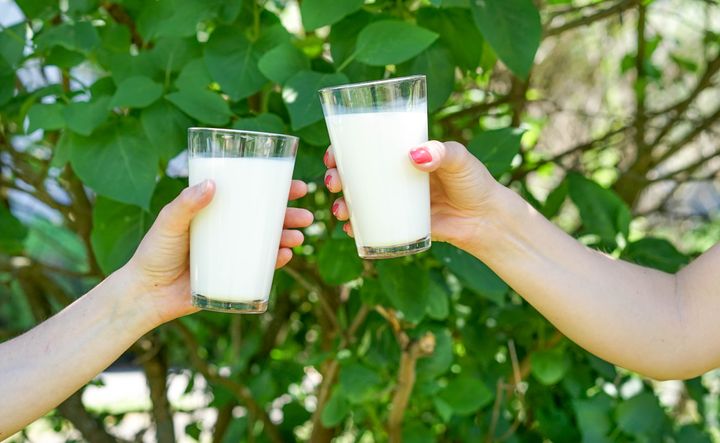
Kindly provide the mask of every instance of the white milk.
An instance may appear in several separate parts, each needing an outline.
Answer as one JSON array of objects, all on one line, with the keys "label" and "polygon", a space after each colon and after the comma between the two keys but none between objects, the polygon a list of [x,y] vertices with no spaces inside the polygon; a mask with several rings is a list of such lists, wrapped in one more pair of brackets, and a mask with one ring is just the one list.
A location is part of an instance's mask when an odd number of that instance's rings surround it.
[{"label": "white milk", "polygon": [[427,141],[427,116],[425,112],[378,112],[342,114],[325,117],[343,187],[344,196],[348,206],[357,247],[386,247],[407,244],[427,237],[430,233],[430,214],[429,175],[414,168],[409,157],[409,151]]},{"label": "white milk", "polygon": [[190,259],[192,292],[213,300],[233,302],[247,302],[267,299],[270,292],[291,181],[294,162],[293,158],[213,158],[198,157],[189,159],[189,184],[193,185],[208,179],[213,179],[217,188],[212,202],[192,220]]}]

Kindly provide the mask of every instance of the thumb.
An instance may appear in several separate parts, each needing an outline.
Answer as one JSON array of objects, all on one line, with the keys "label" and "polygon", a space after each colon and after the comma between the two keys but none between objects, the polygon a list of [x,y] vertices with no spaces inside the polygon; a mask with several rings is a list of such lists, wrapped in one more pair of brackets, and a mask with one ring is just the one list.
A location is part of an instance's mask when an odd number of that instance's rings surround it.
[{"label": "thumb", "polygon": [[453,173],[459,172],[467,168],[470,164],[471,159],[469,153],[465,147],[459,143],[450,141],[444,143],[437,141],[429,141],[410,151],[409,156],[414,166],[418,169],[425,172],[435,172],[433,171]]},{"label": "thumb", "polygon": [[160,212],[155,223],[155,228],[174,234],[180,234],[187,231],[191,221],[196,214],[210,203],[215,191],[215,185],[213,181],[209,180],[205,181],[184,189],[177,197],[163,208]]}]

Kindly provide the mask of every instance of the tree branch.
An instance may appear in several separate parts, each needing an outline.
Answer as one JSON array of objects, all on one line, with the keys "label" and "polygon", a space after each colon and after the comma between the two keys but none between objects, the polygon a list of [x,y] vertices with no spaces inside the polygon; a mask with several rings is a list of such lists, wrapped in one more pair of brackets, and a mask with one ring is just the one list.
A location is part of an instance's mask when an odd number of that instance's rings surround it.
[{"label": "tree branch", "polygon": [[137,48],[142,48],[144,44],[143,40],[137,29],[136,25],[133,19],[120,4],[109,2],[111,1],[106,1],[101,4],[102,6],[117,23],[127,26],[130,31],[132,44],[136,44]]},{"label": "tree branch", "polygon": [[589,25],[593,23],[613,16],[619,14],[640,4],[641,0],[623,0],[610,7],[598,11],[594,13],[563,24],[558,26],[547,29],[545,33],[544,37],[556,36],[570,30]]},{"label": "tree branch", "polygon": [[[310,441],[315,443],[318,442],[330,441],[334,435],[334,430],[324,427],[321,420],[322,411],[329,398],[331,389],[335,382],[339,367],[339,363],[337,359],[333,359],[326,362],[322,380],[317,397],[317,405],[312,418],[313,427]],[[342,338],[338,347],[338,352],[345,349],[355,340],[357,331],[364,322],[371,309],[367,305],[362,304],[349,327],[346,333]]]},{"label": "tree branch", "polygon": [[81,389],[72,395],[60,405],[58,407],[60,414],[73,424],[73,425],[82,435],[86,441],[96,443],[116,443],[118,440],[106,432],[102,424],[91,415],[85,409],[81,399],[83,390]]},{"label": "tree branch", "polygon": [[151,340],[158,349],[153,355],[142,363],[150,393],[152,405],[152,414],[156,432],[155,439],[158,443],[175,443],[175,438],[173,420],[173,415],[170,404],[167,397],[167,357],[164,343],[159,343],[158,337],[154,334]]},{"label": "tree branch", "polygon": [[250,414],[259,419],[263,423],[264,429],[269,439],[274,443],[282,443],[283,440],[277,427],[271,420],[265,409],[256,403],[249,388],[238,381],[220,376],[215,369],[209,366],[200,356],[198,351],[200,347],[192,333],[181,321],[177,320],[171,323],[179,333],[189,351],[190,358],[193,364],[204,377],[210,382],[220,384],[235,394],[244,404]]},{"label": "tree branch", "polygon": [[658,116],[670,114],[673,116],[660,130],[651,143],[652,146],[658,145],[676,125],[695,100],[703,91],[712,86],[712,79],[720,70],[720,51],[718,55],[709,62],[703,74],[698,81],[695,87],[687,97],[679,102],[657,113]]},{"label": "tree branch", "polygon": [[390,413],[387,424],[390,443],[402,443],[402,426],[404,414],[408,404],[416,379],[416,365],[419,358],[430,356],[434,352],[436,341],[435,336],[430,332],[428,332],[417,340],[411,342],[402,351],[397,377],[397,382],[391,404]]}]

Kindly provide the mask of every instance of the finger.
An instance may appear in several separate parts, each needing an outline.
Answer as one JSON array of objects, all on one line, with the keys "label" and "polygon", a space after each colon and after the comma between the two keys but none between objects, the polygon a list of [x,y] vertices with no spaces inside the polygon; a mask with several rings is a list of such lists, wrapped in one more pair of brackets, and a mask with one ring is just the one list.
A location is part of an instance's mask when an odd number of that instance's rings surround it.
[{"label": "finger", "polygon": [[307,194],[308,190],[307,184],[300,180],[293,180],[291,184],[289,195],[289,200],[295,200],[303,197]]},{"label": "finger", "polygon": [[277,255],[276,264],[276,269],[280,268],[284,266],[289,263],[293,255],[291,249],[287,248],[280,248]]},{"label": "finger", "polygon": [[409,153],[410,159],[415,167],[420,170],[427,172],[432,172],[437,170],[441,170],[449,172],[456,172],[461,171],[467,167],[472,157],[464,146],[456,142],[449,142],[429,141],[413,149]]},{"label": "finger", "polygon": [[332,148],[332,146],[328,147],[324,156],[323,161],[326,167],[330,168],[334,168],[336,167],[336,163],[334,155]]},{"label": "finger", "polygon": [[211,180],[205,180],[205,181],[184,189],[177,197],[163,208],[160,212],[155,223],[156,229],[163,229],[173,233],[179,234],[187,231],[192,219],[198,212],[209,204],[213,197],[215,190],[215,183]]},{"label": "finger", "polygon": [[338,170],[335,168],[331,168],[326,172],[324,181],[325,185],[330,192],[336,193],[342,191],[342,185],[339,174]]},{"label": "finger", "polygon": [[301,231],[295,230],[286,230],[288,229],[282,231],[280,242],[280,248],[291,248],[296,247],[302,245],[304,240],[304,236]]},{"label": "finger", "polygon": [[309,226],[313,221],[313,214],[306,209],[300,208],[287,208],[284,223],[284,228],[303,228]]},{"label": "finger", "polygon": [[345,223],[342,228],[345,233],[352,238],[354,238],[354,234],[352,226],[350,222],[346,223]]},{"label": "finger", "polygon": [[343,221],[348,220],[349,216],[349,212],[346,204],[344,198],[340,198],[336,199],[331,208],[332,213],[338,220]]}]

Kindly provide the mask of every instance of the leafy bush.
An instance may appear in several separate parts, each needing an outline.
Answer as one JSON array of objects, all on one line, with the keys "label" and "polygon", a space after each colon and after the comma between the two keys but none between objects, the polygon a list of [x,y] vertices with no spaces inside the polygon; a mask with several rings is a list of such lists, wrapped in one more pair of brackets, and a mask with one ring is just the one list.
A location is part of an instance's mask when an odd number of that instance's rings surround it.
[{"label": "leafy bush", "polygon": [[[417,73],[427,74],[432,138],[461,140],[502,180],[591,246],[671,273],[690,260],[669,242],[631,227],[633,216],[661,213],[664,203],[640,210],[640,197],[658,181],[674,185],[712,177],[715,151],[702,153],[689,163],[667,165],[717,122],[719,111],[695,105],[704,91],[713,90],[719,65],[717,32],[698,19],[692,44],[704,48],[688,56],[647,21],[665,2],[553,0],[396,0],[306,0],[300,1],[202,0],[15,0],[26,19],[0,30],[0,198],[0,337],[9,338],[51,315],[127,260],[163,204],[176,195],[186,182],[168,173],[172,160],[186,148],[186,128],[200,125],[292,133],[302,138],[295,175],[318,185],[298,204],[313,210],[318,221],[290,266],[277,274],[269,313],[258,318],[202,313],[169,324],[144,337],[132,352],[149,377],[158,442],[173,442],[172,412],[165,399],[166,368],[186,368],[203,375],[219,418],[211,430],[195,420],[185,430],[189,437],[211,432],[215,441],[326,441],[343,434],[371,441],[585,441],[710,441],[706,417],[717,413],[702,400],[710,393],[698,378],[683,384],[681,401],[671,410],[661,406],[650,381],[641,379],[638,393],[627,398],[617,392],[639,378],[591,356],[563,337],[479,260],[449,245],[436,243],[429,253],[398,260],[363,263],[328,211],[332,197],[322,187],[322,156],[328,140],[316,91],[325,86]],[[629,33],[620,18],[632,24],[630,35],[638,44],[605,76],[630,90],[630,110],[576,145],[560,152],[541,149],[539,135],[554,113],[542,108],[544,87],[567,74],[550,49],[535,57],[541,41],[567,47],[582,35]],[[69,420],[89,441],[113,441],[113,427],[124,414],[86,411],[76,394],[59,408],[54,420]],[[696,10],[708,17],[718,17],[717,3],[707,2]],[[554,184],[545,199],[537,181]],[[663,89],[671,103],[654,98]]]}]

